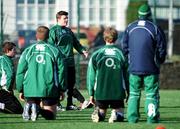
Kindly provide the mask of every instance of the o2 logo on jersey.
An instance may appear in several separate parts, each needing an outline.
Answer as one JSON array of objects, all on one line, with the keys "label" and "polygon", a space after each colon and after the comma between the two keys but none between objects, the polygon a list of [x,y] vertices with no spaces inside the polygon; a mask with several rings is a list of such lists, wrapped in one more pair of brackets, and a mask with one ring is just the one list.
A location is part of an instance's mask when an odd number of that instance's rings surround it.
[{"label": "o2 logo on jersey", "polygon": [[107,58],[105,61],[105,65],[108,67],[113,67],[111,68],[116,69],[116,66],[113,59],[111,58]]},{"label": "o2 logo on jersey", "polygon": [[[45,64],[44,55],[40,54],[36,56],[36,62],[41,64]],[[45,51],[45,47],[44,44],[37,44],[36,47],[36,51]]]},{"label": "o2 logo on jersey", "polygon": [[36,58],[36,62],[41,64],[45,64],[44,55],[37,55]]}]

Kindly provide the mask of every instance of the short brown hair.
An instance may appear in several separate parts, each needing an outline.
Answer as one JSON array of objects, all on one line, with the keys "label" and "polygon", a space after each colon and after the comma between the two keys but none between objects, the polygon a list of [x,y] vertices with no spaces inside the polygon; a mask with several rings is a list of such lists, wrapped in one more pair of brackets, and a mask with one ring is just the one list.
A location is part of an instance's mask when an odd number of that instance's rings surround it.
[{"label": "short brown hair", "polygon": [[109,27],[105,29],[103,35],[104,40],[107,42],[112,43],[116,41],[118,37],[118,35],[117,30],[111,27]]},{"label": "short brown hair", "polygon": [[57,19],[58,19],[63,15],[67,16],[68,14],[68,12],[64,11],[59,11],[58,13],[57,11],[56,18]]},{"label": "short brown hair", "polygon": [[3,53],[6,53],[11,50],[16,46],[15,43],[7,41],[3,43],[2,47],[3,49]]},{"label": "short brown hair", "polygon": [[37,38],[41,40],[45,40],[49,38],[49,28],[45,26],[39,26],[36,31],[36,34]]}]

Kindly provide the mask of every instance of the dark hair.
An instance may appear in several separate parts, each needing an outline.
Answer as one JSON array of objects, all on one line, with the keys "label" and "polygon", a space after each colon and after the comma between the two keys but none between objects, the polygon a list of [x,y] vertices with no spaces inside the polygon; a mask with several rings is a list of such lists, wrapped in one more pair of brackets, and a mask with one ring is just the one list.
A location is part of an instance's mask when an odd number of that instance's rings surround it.
[{"label": "dark hair", "polygon": [[111,43],[115,42],[117,40],[118,36],[117,30],[111,27],[109,27],[105,29],[103,35],[105,41]]},{"label": "dark hair", "polygon": [[45,26],[39,26],[36,31],[37,38],[41,40],[45,40],[49,38],[49,28]]},{"label": "dark hair", "polygon": [[63,15],[67,16],[68,14],[68,12],[64,11],[59,11],[58,13],[57,11],[56,18],[57,19],[59,18]]},{"label": "dark hair", "polygon": [[2,47],[3,49],[3,53],[6,53],[11,50],[16,46],[15,43],[7,41],[3,43]]}]

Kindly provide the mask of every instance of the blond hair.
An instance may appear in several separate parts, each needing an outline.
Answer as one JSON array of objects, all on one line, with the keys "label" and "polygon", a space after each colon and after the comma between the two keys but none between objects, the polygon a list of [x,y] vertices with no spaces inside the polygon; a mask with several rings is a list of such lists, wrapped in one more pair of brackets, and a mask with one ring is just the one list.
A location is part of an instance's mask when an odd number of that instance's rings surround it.
[{"label": "blond hair", "polygon": [[111,27],[107,27],[104,31],[103,36],[104,40],[109,43],[113,43],[117,40],[118,36],[117,30]]},{"label": "blond hair", "polygon": [[48,27],[44,26],[39,26],[36,31],[36,35],[39,40],[47,40],[49,37],[49,31]]}]

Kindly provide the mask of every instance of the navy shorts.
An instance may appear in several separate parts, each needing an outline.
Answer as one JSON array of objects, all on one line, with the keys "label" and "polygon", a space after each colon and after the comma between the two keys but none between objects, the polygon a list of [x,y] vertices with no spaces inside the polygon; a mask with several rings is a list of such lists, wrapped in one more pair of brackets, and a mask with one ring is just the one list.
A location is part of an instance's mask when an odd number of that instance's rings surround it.
[{"label": "navy shorts", "polygon": [[96,106],[97,106],[101,109],[106,109],[110,107],[111,108],[116,109],[120,108],[124,108],[124,100],[96,100]]},{"label": "navy shorts", "polygon": [[42,100],[43,105],[46,106],[51,106],[57,104],[58,104],[59,99],[57,98],[48,98],[34,97],[26,97],[27,102],[33,102],[39,105]]}]

